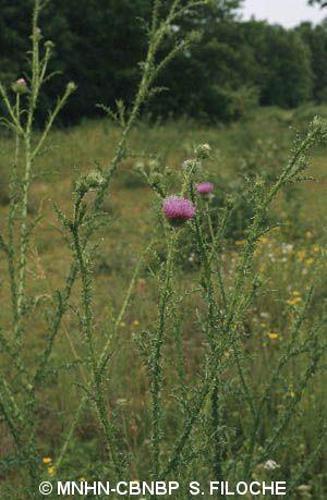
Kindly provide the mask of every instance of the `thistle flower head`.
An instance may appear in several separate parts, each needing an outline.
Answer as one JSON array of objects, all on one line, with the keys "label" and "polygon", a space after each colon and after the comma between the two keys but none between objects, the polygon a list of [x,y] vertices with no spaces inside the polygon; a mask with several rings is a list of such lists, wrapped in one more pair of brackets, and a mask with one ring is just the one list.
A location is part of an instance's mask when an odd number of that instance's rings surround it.
[{"label": "thistle flower head", "polygon": [[196,210],[194,205],[189,199],[173,195],[166,198],[163,202],[163,211],[167,219],[172,222],[184,222],[193,218],[195,214]]},{"label": "thistle flower head", "polygon": [[208,195],[212,193],[214,189],[214,184],[210,182],[203,182],[196,185],[196,189],[199,195]]},{"label": "thistle flower head", "polygon": [[55,47],[54,43],[50,40],[47,40],[45,43],[45,48],[49,50],[51,50]]},{"label": "thistle flower head", "polygon": [[211,152],[211,148],[209,144],[205,143],[200,145],[196,148],[195,152],[197,159],[202,160],[208,159],[210,156]]},{"label": "thistle flower head", "polygon": [[102,185],[104,181],[104,179],[100,171],[93,171],[79,179],[76,184],[76,191],[80,196],[84,196],[87,192],[91,190],[96,189]]},{"label": "thistle flower head", "polygon": [[76,82],[70,81],[67,85],[67,91],[70,93],[72,93],[76,91],[77,87],[78,86],[74,83]]},{"label": "thistle flower head", "polygon": [[194,169],[195,161],[190,159],[183,161],[182,166],[183,170],[188,171],[190,171]]},{"label": "thistle flower head", "polygon": [[23,78],[21,78],[17,80],[12,84],[12,90],[17,94],[24,94],[28,91],[27,84],[26,80]]}]

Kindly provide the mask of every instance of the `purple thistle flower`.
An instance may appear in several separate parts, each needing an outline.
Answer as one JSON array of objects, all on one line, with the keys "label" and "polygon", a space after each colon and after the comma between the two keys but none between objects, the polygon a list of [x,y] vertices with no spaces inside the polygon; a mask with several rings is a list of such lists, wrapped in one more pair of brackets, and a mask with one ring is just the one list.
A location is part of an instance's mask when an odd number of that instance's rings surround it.
[{"label": "purple thistle flower", "polygon": [[214,184],[210,182],[204,182],[197,184],[196,189],[199,194],[204,195],[208,195],[212,193],[214,189]]},{"label": "purple thistle flower", "polygon": [[172,222],[183,222],[193,218],[195,214],[196,209],[192,202],[185,198],[173,195],[166,198],[163,202],[162,208],[165,215],[168,220]]}]

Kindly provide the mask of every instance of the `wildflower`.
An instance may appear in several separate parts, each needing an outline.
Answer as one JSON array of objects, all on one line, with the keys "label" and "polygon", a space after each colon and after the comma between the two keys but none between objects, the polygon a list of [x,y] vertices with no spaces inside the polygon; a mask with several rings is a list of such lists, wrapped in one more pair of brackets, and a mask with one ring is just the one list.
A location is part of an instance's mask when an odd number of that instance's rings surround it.
[{"label": "wildflower", "polygon": [[44,457],[42,460],[43,464],[48,465],[48,464],[52,463],[52,458],[48,457]]},{"label": "wildflower", "polygon": [[49,466],[48,468],[48,472],[49,476],[54,476],[56,473],[56,467],[54,466]]},{"label": "wildflower", "polygon": [[307,485],[303,484],[299,486],[298,485],[297,490],[301,493],[309,493],[311,490],[312,489],[310,485]]},{"label": "wildflower", "polygon": [[203,160],[204,160],[210,157],[211,149],[210,145],[206,143],[201,145],[200,145],[196,148],[195,153],[198,159]]},{"label": "wildflower", "polygon": [[190,263],[194,263],[195,259],[195,254],[192,252],[189,257],[188,260]]},{"label": "wildflower", "polygon": [[300,297],[295,297],[287,300],[287,304],[292,306],[295,305],[299,304],[302,300]]},{"label": "wildflower", "polygon": [[285,256],[285,254],[289,254],[293,252],[294,246],[291,244],[282,243],[282,252]]},{"label": "wildflower", "polygon": [[270,252],[268,254],[269,259],[270,257],[271,262],[276,262],[276,259],[274,253]]},{"label": "wildflower", "polygon": [[266,461],[263,467],[267,470],[275,470],[276,468],[280,468],[280,465],[278,464],[273,460],[270,459]]},{"label": "wildflower", "polygon": [[286,301],[288,305],[296,305],[303,301],[302,300],[302,299],[299,292],[295,290],[295,291],[292,292],[292,297]]},{"label": "wildflower", "polygon": [[134,320],[133,322],[133,326],[138,327],[140,324],[139,320]]},{"label": "wildflower", "polygon": [[291,397],[293,399],[294,399],[296,395],[294,391],[292,390],[290,390],[288,394],[290,398]]},{"label": "wildflower", "polygon": [[196,211],[195,207],[191,201],[185,198],[176,196],[169,196],[164,200],[163,205],[163,211],[167,219],[174,223],[184,222],[193,218]]},{"label": "wildflower", "polygon": [[275,332],[269,332],[267,335],[271,341],[272,339],[273,341],[278,339],[279,338],[279,334]]},{"label": "wildflower", "polygon": [[27,93],[28,90],[26,81],[24,78],[20,78],[12,84],[12,90],[17,94],[23,94]]},{"label": "wildflower", "polygon": [[203,182],[196,185],[196,189],[198,193],[198,194],[208,196],[206,195],[210,195],[213,192],[214,188],[214,184],[210,182]]},{"label": "wildflower", "polygon": [[303,262],[306,256],[306,250],[299,250],[297,253],[297,255],[298,261]]},{"label": "wildflower", "polygon": [[314,259],[311,257],[305,260],[305,264],[308,266],[310,266],[314,263]]}]

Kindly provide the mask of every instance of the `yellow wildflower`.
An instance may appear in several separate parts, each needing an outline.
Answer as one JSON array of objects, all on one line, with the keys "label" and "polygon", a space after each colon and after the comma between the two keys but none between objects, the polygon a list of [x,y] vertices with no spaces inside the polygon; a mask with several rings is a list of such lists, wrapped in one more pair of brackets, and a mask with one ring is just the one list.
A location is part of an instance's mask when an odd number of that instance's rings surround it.
[{"label": "yellow wildflower", "polygon": [[299,250],[297,253],[298,260],[301,262],[303,262],[306,256],[306,250]]},{"label": "yellow wildflower", "polygon": [[48,473],[50,476],[54,476],[56,474],[56,470],[55,466],[49,466],[48,469]]},{"label": "yellow wildflower", "polygon": [[270,340],[277,340],[279,338],[279,334],[275,332],[270,332],[266,335],[268,336]]},{"label": "yellow wildflower", "polygon": [[305,264],[308,266],[310,266],[314,263],[314,259],[312,258],[313,257],[309,258],[305,260]]},{"label": "yellow wildflower", "polygon": [[289,299],[286,301],[288,305],[295,305],[299,304],[302,300],[303,299],[299,296],[293,296],[293,297]]},{"label": "yellow wildflower", "polygon": [[137,327],[138,325],[139,327],[140,323],[138,320],[134,320],[133,322],[133,326]]},{"label": "yellow wildflower", "polygon": [[314,253],[319,253],[320,251],[320,246],[318,245],[314,245],[312,249]]},{"label": "yellow wildflower", "polygon": [[42,460],[43,464],[47,465],[51,463],[52,462],[52,458],[48,457],[44,457]]}]

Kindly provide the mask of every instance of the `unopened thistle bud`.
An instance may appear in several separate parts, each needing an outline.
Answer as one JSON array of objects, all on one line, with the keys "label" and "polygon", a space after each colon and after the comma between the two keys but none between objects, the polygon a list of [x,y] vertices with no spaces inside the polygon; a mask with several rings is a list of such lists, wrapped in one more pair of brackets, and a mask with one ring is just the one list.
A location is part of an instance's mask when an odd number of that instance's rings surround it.
[{"label": "unopened thistle bud", "polygon": [[41,40],[42,36],[42,33],[40,28],[38,27],[36,27],[33,35],[35,36],[36,40],[39,40],[37,41]]},{"label": "unopened thistle bud", "polygon": [[72,81],[67,84],[67,91],[70,93],[72,93],[76,91],[77,87],[77,85]]},{"label": "unopened thistle bud", "polygon": [[189,160],[185,160],[182,164],[182,168],[187,172],[193,171],[196,163],[194,160],[188,159]]},{"label": "unopened thistle bud", "polygon": [[85,194],[91,190],[97,189],[99,187],[104,183],[104,179],[100,171],[93,171],[88,174],[80,179],[76,184],[76,191],[80,196],[84,196]]},{"label": "unopened thistle bud", "polygon": [[196,148],[195,152],[197,159],[202,160],[208,159],[210,156],[211,152],[211,148],[209,144],[205,143],[205,144],[200,145]]},{"label": "unopened thistle bud", "polygon": [[17,94],[24,94],[28,92],[28,89],[26,81],[24,78],[21,78],[19,79],[13,83],[11,87],[14,93],[15,92]]},{"label": "unopened thistle bud", "polygon": [[44,47],[48,50],[52,50],[53,49],[55,45],[54,44],[51,40],[47,40],[44,45],[46,46]]}]

